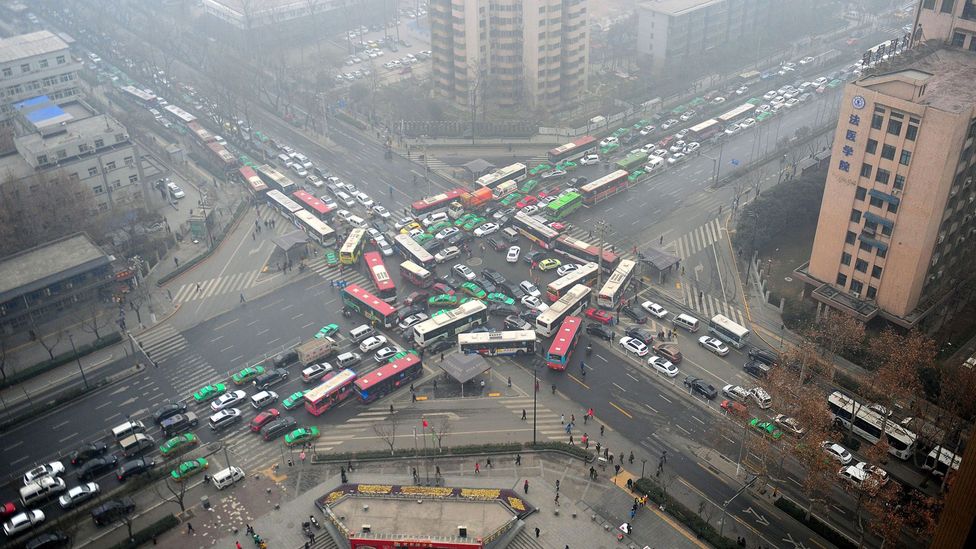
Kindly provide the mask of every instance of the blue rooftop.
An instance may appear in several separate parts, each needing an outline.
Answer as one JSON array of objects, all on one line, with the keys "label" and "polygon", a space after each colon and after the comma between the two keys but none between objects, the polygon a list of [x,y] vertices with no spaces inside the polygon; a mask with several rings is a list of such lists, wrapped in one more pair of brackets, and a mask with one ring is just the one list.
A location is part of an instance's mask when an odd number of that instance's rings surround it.
[{"label": "blue rooftop", "polygon": [[35,124],[45,121],[64,116],[66,115],[65,111],[57,105],[52,104],[47,106],[39,108],[26,115],[26,118],[31,122]]}]

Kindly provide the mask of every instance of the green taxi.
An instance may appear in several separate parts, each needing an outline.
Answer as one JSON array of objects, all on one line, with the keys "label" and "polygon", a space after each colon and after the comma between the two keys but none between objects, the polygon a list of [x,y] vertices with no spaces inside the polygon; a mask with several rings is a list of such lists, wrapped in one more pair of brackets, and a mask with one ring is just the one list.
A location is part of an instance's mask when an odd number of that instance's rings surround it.
[{"label": "green taxi", "polygon": [[413,238],[418,244],[422,244],[435,238],[432,234],[427,233],[423,233],[415,236]]},{"label": "green taxi", "polygon": [[614,131],[611,135],[611,136],[615,138],[619,138],[626,134],[630,132],[630,128],[626,127],[621,127]]},{"label": "green taxi", "polygon": [[610,143],[600,148],[600,154],[603,155],[609,154],[619,148],[619,143],[613,142],[615,143]]},{"label": "green taxi", "polygon": [[529,170],[529,175],[533,176],[540,175],[541,173],[554,169],[551,165],[547,163],[542,163]]},{"label": "green taxi", "polygon": [[637,181],[643,178],[646,174],[645,170],[637,169],[628,175],[628,181],[633,182]]},{"label": "green taxi", "polygon": [[762,421],[758,418],[752,418],[749,423],[752,428],[760,432],[765,436],[773,439],[774,440],[778,440],[782,437],[782,433],[772,422],[766,421]]},{"label": "green taxi", "polygon": [[196,403],[202,403],[215,398],[226,392],[226,386],[223,384],[218,383],[218,384],[207,385],[196,392],[192,395]]},{"label": "green taxi", "polygon": [[556,165],[556,169],[566,171],[568,172],[576,169],[580,166],[575,162],[570,160],[566,160],[561,162]]},{"label": "green taxi", "polygon": [[429,234],[434,235],[444,229],[451,227],[452,223],[449,221],[441,221],[430,226],[425,230]]},{"label": "green taxi", "polygon": [[519,187],[519,192],[526,194],[530,193],[539,185],[539,180],[535,179],[528,179],[522,183]]},{"label": "green taxi", "polygon": [[440,294],[428,298],[428,306],[433,307],[456,307],[458,304],[458,297],[448,294]]},{"label": "green taxi", "polygon": [[450,311],[447,309],[440,309],[430,314],[430,318],[433,318],[447,313]]},{"label": "green taxi", "polygon": [[[400,351],[388,359],[388,362],[393,362],[400,359],[405,357],[411,354],[419,356],[419,354],[415,349],[406,350]],[[441,312],[447,312],[442,310]]]},{"label": "green taxi", "polygon": [[473,213],[466,213],[458,217],[454,222],[454,227],[460,227],[472,219],[476,218],[478,216]]},{"label": "green taxi", "polygon": [[485,299],[487,293],[476,284],[472,282],[463,282],[460,288],[462,292],[474,298],[481,300]]},{"label": "green taxi", "polygon": [[194,460],[187,461],[180,464],[178,468],[171,471],[171,478],[176,481],[180,482],[187,478],[197,474],[205,470],[210,466],[206,459],[201,457]]},{"label": "green taxi", "polygon": [[322,327],[315,336],[316,340],[317,339],[328,337],[333,335],[339,331],[339,326],[333,323]]},{"label": "green taxi", "polygon": [[264,367],[260,366],[253,367],[248,367],[241,370],[233,375],[232,379],[235,385],[242,385],[256,377],[263,374],[265,371]]},{"label": "green taxi", "polygon": [[328,266],[334,266],[338,265],[339,261],[338,255],[334,249],[329,248],[325,250],[324,254],[326,262]]},{"label": "green taxi", "polygon": [[505,294],[496,292],[488,294],[486,298],[489,302],[507,305],[515,305],[515,300]]},{"label": "green taxi", "polygon": [[305,394],[309,392],[309,390],[302,390],[294,393],[282,401],[282,406],[287,410],[291,410],[299,406],[303,403],[303,398]]},{"label": "green taxi", "polygon": [[320,432],[318,428],[314,426],[297,429],[285,436],[285,445],[290,446],[306,443],[319,438]]},{"label": "green taxi", "polygon": [[508,195],[502,198],[499,202],[500,205],[504,207],[510,207],[514,204],[519,201],[523,198],[524,194],[516,192]]},{"label": "green taxi", "polygon": [[164,443],[160,448],[161,454],[165,456],[171,454],[184,451],[195,445],[199,444],[199,439],[194,433],[187,433],[171,438]]},{"label": "green taxi", "polygon": [[470,232],[487,222],[487,219],[483,217],[477,217],[477,216],[463,225],[463,230]]}]

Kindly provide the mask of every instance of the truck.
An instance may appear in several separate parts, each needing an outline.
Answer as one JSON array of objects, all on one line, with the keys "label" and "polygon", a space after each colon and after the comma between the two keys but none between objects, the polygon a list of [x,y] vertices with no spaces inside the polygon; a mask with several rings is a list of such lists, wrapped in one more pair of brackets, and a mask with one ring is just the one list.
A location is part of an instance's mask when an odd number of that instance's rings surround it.
[{"label": "truck", "polygon": [[462,204],[469,209],[476,209],[482,207],[493,198],[492,190],[489,188],[481,188],[479,189],[461,196]]},{"label": "truck", "polygon": [[330,337],[323,337],[325,338],[312,339],[303,343],[296,347],[299,362],[305,366],[312,364],[329,355],[335,351],[337,344],[335,340]]}]

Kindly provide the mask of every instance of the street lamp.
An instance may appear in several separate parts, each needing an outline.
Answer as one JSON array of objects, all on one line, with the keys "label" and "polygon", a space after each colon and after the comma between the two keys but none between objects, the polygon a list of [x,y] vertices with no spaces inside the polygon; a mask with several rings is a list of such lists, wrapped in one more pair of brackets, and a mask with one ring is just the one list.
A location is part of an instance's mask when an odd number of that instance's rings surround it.
[{"label": "street lamp", "polygon": [[533,363],[533,370],[534,381],[533,388],[534,386],[533,398],[533,446],[535,446],[537,442],[536,423],[536,414],[537,396],[539,389],[539,383],[537,375],[537,364]]},{"label": "street lamp", "polygon": [[67,334],[78,366],[86,389],[90,388],[89,387],[82,365],[73,340],[73,336],[69,331]]},{"label": "street lamp", "polygon": [[644,478],[644,471],[646,463],[647,460],[643,458],[641,460],[642,464],[641,471],[641,478]]}]

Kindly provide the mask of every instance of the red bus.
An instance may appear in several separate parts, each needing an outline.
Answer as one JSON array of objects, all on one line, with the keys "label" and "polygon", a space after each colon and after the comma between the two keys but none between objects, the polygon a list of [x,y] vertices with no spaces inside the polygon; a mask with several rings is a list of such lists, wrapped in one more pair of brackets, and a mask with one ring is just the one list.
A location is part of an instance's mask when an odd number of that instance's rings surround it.
[{"label": "red bus", "polygon": [[[581,263],[591,262],[599,264],[601,254],[599,247],[571,237],[563,235],[557,238],[553,248],[556,252],[572,258]],[[614,253],[607,247],[604,247],[602,255],[602,263],[601,268],[606,271],[612,271],[616,269],[620,259],[618,255]]]},{"label": "red bus", "polygon": [[371,251],[363,254],[365,262],[369,270],[369,274],[372,281],[377,290],[376,295],[381,299],[389,303],[396,303],[397,296],[397,292],[395,284],[388,272],[383,262],[380,252]]},{"label": "red bus", "polygon": [[332,212],[333,208],[328,206],[318,198],[304,190],[298,190],[291,195],[304,209],[322,221],[328,221],[329,216]]},{"label": "red bus", "polygon": [[324,377],[324,383],[308,391],[304,396],[306,410],[313,415],[318,416],[337,405],[353,393],[352,389],[357,376],[353,370],[348,369],[331,373]]},{"label": "red bus", "polygon": [[420,288],[426,288],[432,286],[434,282],[433,274],[426,269],[409,260],[400,263],[400,272],[401,278],[409,281]]},{"label": "red bus", "polygon": [[582,157],[587,154],[595,152],[599,144],[597,138],[590,136],[584,136],[571,142],[550,150],[548,153],[548,159],[550,163],[557,163],[566,160],[575,160]]},{"label": "red bus", "polygon": [[359,313],[382,326],[388,328],[395,326],[398,321],[398,310],[356,284],[350,284],[343,288],[341,295],[344,307]]},{"label": "red bus", "polygon": [[362,376],[355,381],[355,387],[362,403],[369,403],[386,395],[405,385],[409,385],[410,381],[419,377],[423,372],[423,365],[419,356],[408,352],[406,355],[392,362],[385,364],[369,373]]},{"label": "red bus", "polygon": [[581,186],[580,193],[583,197],[583,203],[590,206],[594,205],[603,200],[628,189],[628,172],[624,170],[617,170],[601,178]]},{"label": "red bus", "polygon": [[444,193],[429,197],[413,202],[411,206],[412,212],[417,216],[422,216],[440,209],[446,209],[453,201],[457,200],[469,191],[462,188],[455,188]]},{"label": "red bus", "polygon": [[248,190],[255,196],[259,196],[268,190],[268,186],[264,183],[253,169],[248,166],[243,166],[238,170],[243,183],[247,186]]},{"label": "red bus", "polygon": [[582,318],[577,316],[566,316],[554,337],[546,356],[546,363],[549,368],[555,370],[565,370],[571,358],[573,352],[583,332],[582,325]]}]

